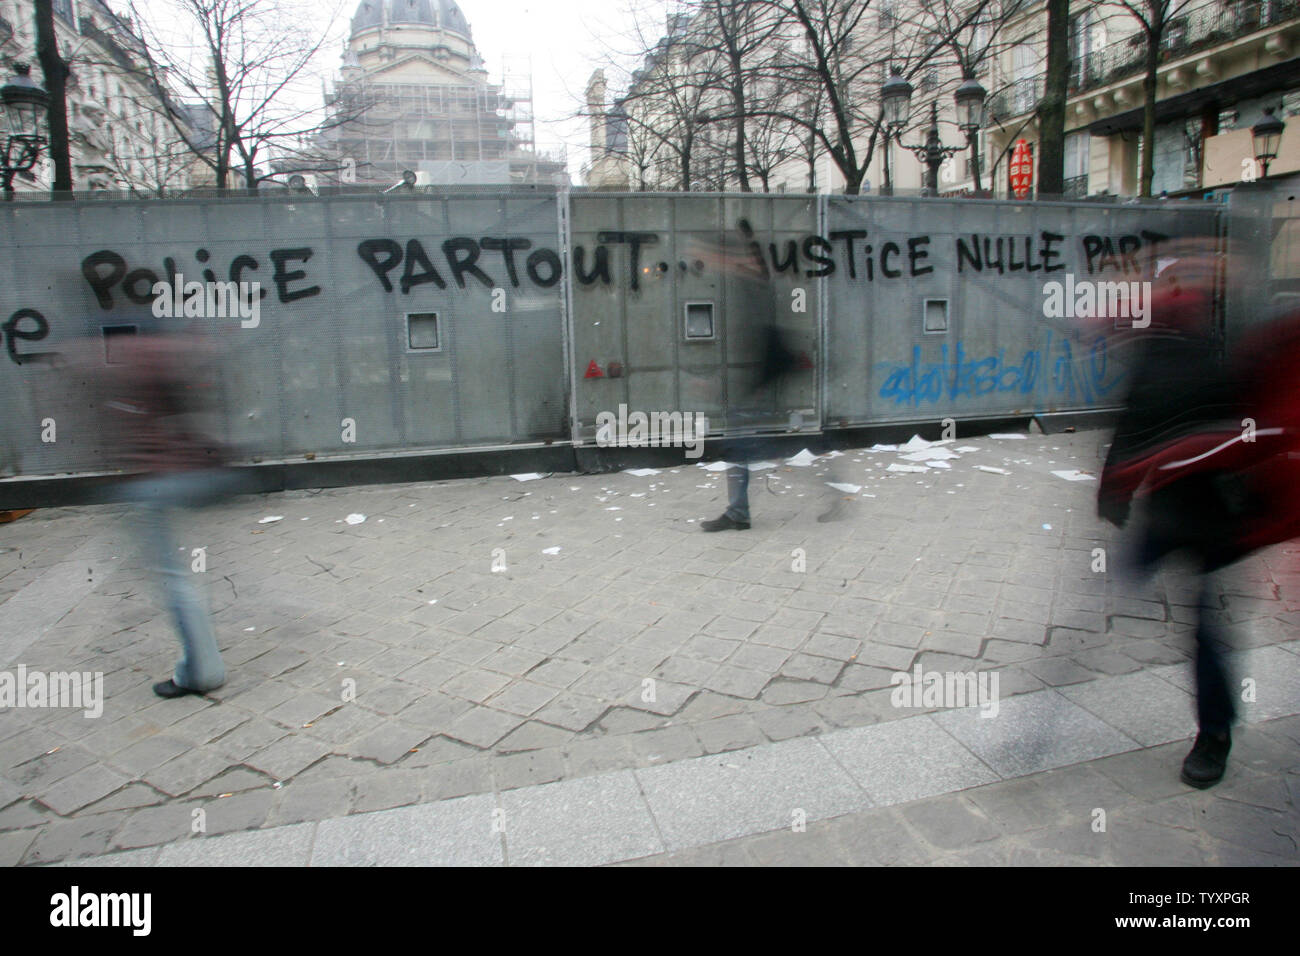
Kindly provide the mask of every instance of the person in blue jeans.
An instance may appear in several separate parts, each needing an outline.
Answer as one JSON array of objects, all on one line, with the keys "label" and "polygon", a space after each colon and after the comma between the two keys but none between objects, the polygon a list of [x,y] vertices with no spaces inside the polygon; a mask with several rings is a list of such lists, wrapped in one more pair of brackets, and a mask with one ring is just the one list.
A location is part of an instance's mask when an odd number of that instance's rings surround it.
[{"label": "person in blue jeans", "polygon": [[139,332],[113,339],[110,361],[104,366],[102,403],[109,444],[115,462],[127,475],[118,495],[138,508],[134,522],[144,561],[160,582],[164,600],[179,637],[181,656],[170,678],[154,685],[154,692],[165,698],[206,693],[225,684],[226,673],[208,609],[189,559],[173,528],[181,510],[208,505],[238,490],[236,473],[224,468],[225,451],[202,427],[214,411],[215,376],[210,345],[197,332],[162,334],[146,319],[138,321]]}]

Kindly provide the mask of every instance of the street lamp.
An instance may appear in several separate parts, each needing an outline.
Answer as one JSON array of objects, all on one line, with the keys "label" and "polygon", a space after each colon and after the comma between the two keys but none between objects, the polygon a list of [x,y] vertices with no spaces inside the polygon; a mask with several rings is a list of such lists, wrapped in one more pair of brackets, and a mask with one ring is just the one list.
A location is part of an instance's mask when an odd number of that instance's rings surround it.
[{"label": "street lamp", "polygon": [[891,67],[891,76],[882,86],[881,95],[885,128],[884,149],[885,153],[883,194],[892,196],[892,182],[890,170],[890,140],[896,136],[906,124],[913,87],[902,76],[897,67]]},{"label": "street lamp", "polygon": [[1277,156],[1281,137],[1286,125],[1273,115],[1273,108],[1267,108],[1263,119],[1252,127],[1252,133],[1254,153],[1262,168],[1262,176],[1267,178],[1269,165]]},{"label": "street lamp", "polygon": [[917,145],[899,144],[910,151],[927,166],[926,195],[938,196],[938,173],[943,161],[967,147],[947,147],[942,145],[938,127],[937,102],[931,102],[931,120],[925,143]]},{"label": "street lamp", "polygon": [[984,122],[983,108],[987,91],[973,78],[967,77],[955,92],[958,127],[966,134],[971,152],[973,180],[976,196],[981,192],[978,140],[978,133]]},{"label": "street lamp", "polygon": [[46,140],[41,134],[41,124],[48,111],[49,94],[30,78],[30,67],[26,64],[14,64],[15,75],[10,82],[0,88],[0,102],[3,106],[7,126],[3,162],[0,166],[0,180],[6,200],[12,200],[14,195],[12,180],[17,173],[29,171],[34,167]]}]

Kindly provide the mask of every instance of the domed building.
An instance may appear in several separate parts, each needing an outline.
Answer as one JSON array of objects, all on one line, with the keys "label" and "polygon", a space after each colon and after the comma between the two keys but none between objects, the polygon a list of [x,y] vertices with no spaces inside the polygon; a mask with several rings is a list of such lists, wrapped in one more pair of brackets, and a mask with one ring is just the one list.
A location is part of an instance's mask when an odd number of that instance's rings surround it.
[{"label": "domed building", "polygon": [[565,173],[563,163],[541,157],[534,149],[530,81],[508,82],[507,88],[490,82],[466,17],[454,0],[361,0],[351,22],[351,33],[335,93],[327,101],[336,125],[324,137],[341,167],[340,184],[394,185],[408,169],[416,173],[421,184],[489,185],[554,182]]}]

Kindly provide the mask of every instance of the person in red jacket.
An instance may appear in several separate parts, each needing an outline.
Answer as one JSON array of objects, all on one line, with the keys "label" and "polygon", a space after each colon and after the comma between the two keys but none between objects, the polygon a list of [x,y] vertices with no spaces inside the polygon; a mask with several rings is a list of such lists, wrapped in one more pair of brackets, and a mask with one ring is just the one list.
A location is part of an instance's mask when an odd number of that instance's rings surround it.
[{"label": "person in red jacket", "polygon": [[1139,341],[1130,392],[1103,470],[1098,493],[1099,515],[1122,528],[1135,498],[1143,499],[1142,517],[1134,563],[1139,572],[1148,573],[1164,558],[1178,551],[1190,555],[1200,578],[1195,664],[1198,734],[1182,768],[1182,781],[1197,788],[1210,787],[1223,777],[1231,744],[1231,727],[1236,715],[1228,670],[1219,648],[1224,636],[1211,624],[1212,574],[1259,548],[1300,534],[1300,507],[1294,493],[1300,474],[1293,452],[1300,448],[1300,394],[1292,374],[1300,355],[1300,315],[1285,316],[1248,331],[1229,359],[1224,357],[1213,323],[1213,282],[1221,258],[1204,250],[1181,258],[1159,276],[1152,304],[1152,324]]}]

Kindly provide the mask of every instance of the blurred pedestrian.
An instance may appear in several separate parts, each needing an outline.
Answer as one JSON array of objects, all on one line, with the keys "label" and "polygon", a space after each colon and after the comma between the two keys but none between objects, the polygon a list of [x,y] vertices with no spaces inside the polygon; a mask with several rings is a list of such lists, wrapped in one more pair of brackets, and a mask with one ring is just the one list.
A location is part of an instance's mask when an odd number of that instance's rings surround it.
[{"label": "blurred pedestrian", "polygon": [[212,503],[236,490],[236,474],[225,467],[226,452],[210,431],[217,411],[214,352],[206,338],[197,332],[163,332],[147,318],[138,319],[136,334],[115,335],[107,341],[108,360],[102,371],[101,399],[110,442],[118,465],[127,475],[121,486],[121,496],[137,506],[136,530],[145,563],[157,577],[180,640],[181,655],[170,678],[153,685],[158,696],[169,698],[211,691],[225,683],[226,672],[204,597],[174,529],[179,511]]},{"label": "blurred pedestrian", "polygon": [[1231,727],[1236,717],[1232,680],[1221,649],[1227,638],[1217,626],[1215,573],[1262,545],[1287,539],[1297,533],[1294,451],[1300,431],[1296,385],[1279,368],[1293,369],[1300,356],[1300,325],[1294,318],[1257,331],[1242,344],[1233,361],[1225,360],[1213,322],[1215,277],[1222,263],[1210,249],[1184,251],[1156,280],[1149,327],[1139,338],[1127,403],[1118,423],[1099,486],[1099,515],[1123,528],[1135,497],[1142,496],[1141,517],[1131,564],[1140,575],[1150,574],[1163,559],[1179,552],[1191,558],[1198,594],[1195,664],[1198,734],[1182,765],[1182,781],[1203,789],[1222,779],[1231,747]]}]

